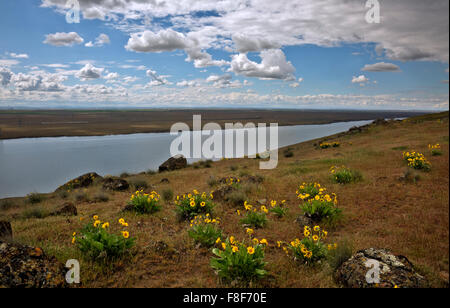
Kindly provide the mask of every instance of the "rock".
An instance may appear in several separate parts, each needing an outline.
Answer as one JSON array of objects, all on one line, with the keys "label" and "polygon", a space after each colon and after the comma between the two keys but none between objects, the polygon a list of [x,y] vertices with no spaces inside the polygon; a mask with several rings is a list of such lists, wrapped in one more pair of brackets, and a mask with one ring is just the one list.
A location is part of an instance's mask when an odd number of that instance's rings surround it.
[{"label": "rock", "polygon": [[305,226],[311,226],[316,224],[316,222],[311,218],[304,215],[300,215],[296,220],[296,221],[299,225],[302,231]]},{"label": "rock", "polygon": [[162,178],[160,182],[163,183],[167,183],[165,184],[170,183],[169,179],[165,178],[164,178],[163,179]]},{"label": "rock", "polygon": [[227,186],[222,186],[213,192],[213,200],[222,201],[228,201],[228,197],[232,192],[236,191],[236,189],[235,187],[230,185],[225,185]]},{"label": "rock", "polygon": [[159,166],[159,172],[170,171],[186,168],[187,166],[187,161],[185,157],[181,155],[177,155],[175,156],[170,158],[165,162],[163,164]]},{"label": "rock", "polygon": [[259,175],[251,176],[253,175],[248,175],[243,178],[243,179],[245,182],[253,184],[261,184],[264,180],[265,179],[261,176]]},{"label": "rock", "polygon": [[11,223],[6,221],[0,221],[0,240],[2,239],[7,240],[11,240],[12,238],[12,230]]},{"label": "rock", "polygon": [[134,211],[134,205],[130,204],[128,204],[120,211],[123,212],[130,212]]},{"label": "rock", "polygon": [[[345,287],[354,288],[392,288],[396,286],[400,288],[422,288],[428,286],[425,278],[415,272],[413,264],[407,258],[403,256],[393,254],[387,250],[383,249],[368,248],[363,250],[358,251],[355,255],[341,265],[335,272],[335,280]],[[369,268],[364,264],[369,260],[374,260],[379,262],[380,276],[380,280],[378,284],[368,283],[366,278]]]},{"label": "rock", "polygon": [[107,190],[118,191],[124,191],[128,189],[129,188],[129,184],[126,180],[119,178],[113,177],[110,177],[103,179],[103,189]]},{"label": "rock", "polygon": [[377,119],[372,122],[372,125],[384,125],[388,124],[388,121],[384,120],[386,119],[381,118],[379,119]]},{"label": "rock", "polygon": [[63,264],[59,263],[56,258],[48,256],[43,252],[41,248],[37,248],[22,245],[9,243],[0,241],[0,288],[55,288],[68,287],[65,278],[66,270]]},{"label": "rock", "polygon": [[96,173],[87,173],[75,179],[74,179],[59,187],[56,191],[65,190],[71,190],[79,188],[86,188],[93,184],[93,182],[97,179],[101,179],[103,178]]},{"label": "rock", "polygon": [[260,205],[266,205],[267,203],[267,199],[259,199],[261,200],[257,200],[257,203]]},{"label": "rock", "polygon": [[77,216],[77,208],[70,202],[66,202],[58,209],[52,213],[50,214],[53,216]]}]

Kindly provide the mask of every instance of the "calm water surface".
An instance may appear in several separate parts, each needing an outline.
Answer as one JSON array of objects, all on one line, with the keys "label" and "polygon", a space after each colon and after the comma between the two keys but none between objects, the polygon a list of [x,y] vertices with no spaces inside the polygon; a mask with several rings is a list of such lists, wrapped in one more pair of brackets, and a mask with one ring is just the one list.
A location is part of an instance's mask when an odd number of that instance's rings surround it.
[{"label": "calm water surface", "polygon": [[[170,144],[176,136],[172,136],[168,133],[150,133],[146,134],[118,135],[110,136],[88,137],[29,138],[9,140],[0,140],[0,198],[23,196],[32,192],[46,193],[51,192],[64,183],[84,173],[95,172],[103,176],[108,174],[117,175],[123,172],[137,173],[151,169],[156,170],[160,164],[170,157]],[[279,147],[283,147],[345,131],[354,126],[366,125],[372,121],[354,121],[319,125],[303,125],[279,127]]]}]

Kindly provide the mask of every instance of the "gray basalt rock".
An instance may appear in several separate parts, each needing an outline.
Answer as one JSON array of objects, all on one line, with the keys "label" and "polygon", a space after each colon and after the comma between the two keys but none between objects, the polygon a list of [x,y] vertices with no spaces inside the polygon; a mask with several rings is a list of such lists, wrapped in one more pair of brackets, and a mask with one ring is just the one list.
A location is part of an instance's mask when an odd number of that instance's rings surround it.
[{"label": "gray basalt rock", "polygon": [[[403,288],[422,288],[427,286],[427,282],[424,277],[420,275],[416,272],[412,263],[405,256],[395,255],[385,249],[368,248],[359,251],[337,269],[335,273],[335,277],[336,281],[345,287],[352,288],[392,288],[396,287]],[[372,266],[365,265],[368,261],[374,263],[375,260],[379,265],[379,283],[374,283],[373,278],[376,276],[371,276],[369,272]],[[371,283],[367,280],[366,275],[368,275],[372,279]]]},{"label": "gray basalt rock", "polygon": [[77,216],[77,208],[70,202],[66,202],[51,214],[53,216]]},{"label": "gray basalt rock", "polygon": [[71,190],[81,188],[86,188],[92,185],[96,179],[102,179],[102,177],[93,171],[92,173],[88,173],[78,177],[74,179],[59,187],[56,191],[67,190]]}]

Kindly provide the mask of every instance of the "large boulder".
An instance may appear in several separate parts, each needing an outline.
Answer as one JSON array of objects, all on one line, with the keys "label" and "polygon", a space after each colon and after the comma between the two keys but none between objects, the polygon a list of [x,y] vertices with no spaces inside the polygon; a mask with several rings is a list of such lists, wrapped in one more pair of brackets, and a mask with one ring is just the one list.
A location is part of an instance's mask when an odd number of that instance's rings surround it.
[{"label": "large boulder", "polygon": [[128,189],[130,185],[129,184],[126,180],[119,178],[113,177],[110,177],[103,179],[103,189],[107,190],[116,191],[124,191]]},{"label": "large boulder", "polygon": [[0,240],[2,239],[7,240],[11,240],[12,238],[12,230],[11,223],[6,221],[0,221]]},{"label": "large boulder", "polygon": [[177,155],[175,156],[170,158],[161,165],[159,167],[159,172],[170,171],[186,168],[187,166],[187,161],[185,157],[181,155]]},{"label": "large boulder", "polygon": [[[428,286],[425,278],[418,274],[415,270],[413,265],[406,257],[392,254],[389,250],[381,249],[369,248],[359,251],[337,269],[335,273],[336,280],[345,287],[354,288],[392,288],[396,287],[403,288],[422,288]],[[374,272],[370,269],[374,265],[365,264],[369,261],[371,264],[378,262],[379,266],[379,283],[374,283],[372,274]],[[365,277],[369,274],[369,280]]]},{"label": "large boulder", "polygon": [[59,263],[54,257],[47,256],[41,249],[22,245],[9,243],[0,241],[0,288],[59,288],[68,286],[65,281],[65,277],[66,271],[63,264]]},{"label": "large boulder", "polygon": [[66,202],[51,214],[53,216],[77,216],[77,208],[70,202]]},{"label": "large boulder", "polygon": [[72,180],[61,186],[57,189],[57,191],[64,190],[71,190],[81,188],[86,188],[92,185],[96,179],[101,179],[103,178],[96,173],[87,173]]}]

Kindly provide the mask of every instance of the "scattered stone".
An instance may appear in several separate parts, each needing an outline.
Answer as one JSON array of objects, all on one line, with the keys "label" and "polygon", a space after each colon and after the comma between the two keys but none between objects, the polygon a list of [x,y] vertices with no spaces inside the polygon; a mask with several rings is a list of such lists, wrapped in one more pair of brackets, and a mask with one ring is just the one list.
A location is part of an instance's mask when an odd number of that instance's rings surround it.
[{"label": "scattered stone", "polygon": [[166,183],[166,184],[170,183],[169,179],[165,178],[163,178],[163,180],[162,178],[160,182],[162,183]]},{"label": "scattered stone", "polygon": [[0,241],[0,288],[57,288],[68,287],[65,281],[66,270],[63,264],[59,263],[56,258],[48,256],[43,252],[41,248],[9,243]]},{"label": "scattered stone", "polygon": [[66,202],[58,209],[52,213],[51,212],[51,216],[77,216],[77,209],[74,205],[74,204],[70,202]]},{"label": "scattered stone", "polygon": [[230,194],[237,190],[234,186],[230,185],[226,185],[219,188],[213,192],[213,200],[222,201],[228,201],[229,197]]},{"label": "scattered stone", "polygon": [[7,240],[11,240],[12,238],[12,230],[11,223],[6,221],[0,221],[0,240],[2,239]]},{"label": "scattered stone", "polygon": [[170,158],[165,162],[161,165],[159,167],[159,172],[171,171],[186,168],[187,166],[187,161],[185,157],[181,155],[177,155],[175,156]]},{"label": "scattered stone", "polygon": [[97,179],[101,179],[103,178],[96,173],[87,173],[75,179],[74,179],[59,187],[56,191],[67,190],[71,190],[81,188],[86,188],[92,185],[95,180]]},{"label": "scattered stone", "polygon": [[[400,288],[422,288],[427,286],[427,282],[424,277],[418,274],[415,270],[413,265],[406,257],[392,254],[389,250],[381,249],[369,248],[359,251],[336,270],[335,275],[335,280],[347,288],[393,288],[396,286]],[[368,283],[366,278],[369,268],[365,265],[368,260],[374,260],[379,262],[380,275],[379,276],[380,280],[378,284]]]},{"label": "scattered stone", "polygon": [[103,189],[107,190],[118,191],[124,191],[128,189],[129,188],[129,184],[126,180],[119,178],[113,177],[110,177],[103,179]]},{"label": "scattered stone", "polygon": [[245,182],[253,184],[261,184],[264,180],[264,178],[262,176],[258,175],[253,175],[255,176],[249,175],[248,175],[243,178],[243,179]]},{"label": "scattered stone", "polygon": [[259,203],[257,204],[262,205],[266,205],[267,203],[267,199],[261,199],[256,201]]},{"label": "scattered stone", "polygon": [[315,221],[311,218],[305,215],[300,215],[296,220],[296,221],[299,225],[301,230],[303,231],[303,228],[306,226],[310,226],[315,225]]},{"label": "scattered stone", "polygon": [[130,204],[128,204],[120,211],[123,212],[130,212],[134,211],[134,205]]}]

